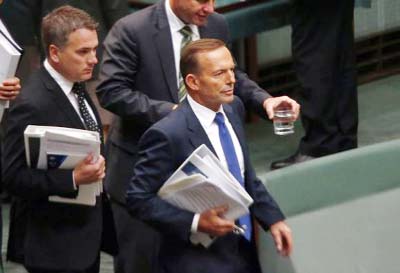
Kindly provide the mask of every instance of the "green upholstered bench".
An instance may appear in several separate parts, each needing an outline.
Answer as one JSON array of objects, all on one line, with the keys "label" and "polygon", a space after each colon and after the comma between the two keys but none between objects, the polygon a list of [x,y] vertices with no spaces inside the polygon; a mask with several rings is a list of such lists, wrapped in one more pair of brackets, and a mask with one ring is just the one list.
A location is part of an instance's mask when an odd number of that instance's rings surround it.
[{"label": "green upholstered bench", "polygon": [[287,216],[293,232],[295,247],[293,255],[289,258],[278,257],[269,234],[262,231],[259,234],[259,253],[264,273],[277,272],[291,273],[298,272],[310,273],[351,272],[375,273],[380,272],[391,273],[400,272],[400,261],[397,257],[400,243],[400,140],[396,140],[352,150],[310,161],[283,169],[267,173],[262,179],[266,181],[266,185]]}]

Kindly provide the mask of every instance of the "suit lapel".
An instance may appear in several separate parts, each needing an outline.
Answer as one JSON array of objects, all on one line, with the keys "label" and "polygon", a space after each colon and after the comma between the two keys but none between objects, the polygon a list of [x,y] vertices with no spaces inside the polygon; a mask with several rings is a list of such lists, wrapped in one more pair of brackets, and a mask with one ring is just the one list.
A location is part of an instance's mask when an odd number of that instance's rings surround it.
[{"label": "suit lapel", "polygon": [[55,103],[58,107],[57,108],[64,113],[66,118],[70,121],[71,127],[81,129],[85,129],[84,125],[81,120],[78,114],[68,99],[65,94],[61,89],[61,88],[50,75],[43,66],[41,69],[41,74],[42,80],[48,91],[50,95],[49,97],[53,99]]},{"label": "suit lapel", "polygon": [[225,105],[223,106],[226,116],[227,116],[240,143],[244,158],[245,162],[247,159],[247,148],[245,140],[245,134],[243,128],[242,123],[238,116],[234,113],[233,108],[229,105]]},{"label": "suit lapel", "polygon": [[216,155],[216,153],[207,135],[196,116],[190,106],[187,100],[184,100],[180,105],[181,110],[186,119],[186,124],[188,129],[189,135],[189,141],[192,145],[194,150],[195,149],[201,145],[204,144]]},{"label": "suit lapel", "polygon": [[242,122],[239,117],[234,111],[232,107],[229,105],[223,105],[225,113],[227,116],[239,141],[242,150],[245,169],[244,176],[245,186],[247,189],[248,173],[247,171],[250,167],[250,159],[246,142],[245,137],[245,135],[243,127]]},{"label": "suit lapel", "polygon": [[233,110],[231,106],[227,104],[228,105],[224,105],[224,109],[225,113],[229,120],[238,139],[239,139],[240,144],[241,145],[243,150],[243,145],[245,141],[245,136],[241,122],[237,115],[233,112]]},{"label": "suit lapel", "polygon": [[167,17],[166,12],[164,6],[164,1],[160,1],[155,8],[155,17],[154,19],[156,31],[153,35],[158,54],[166,81],[167,82],[169,91],[175,103],[179,103],[178,94],[178,88],[176,80],[176,72],[172,39]]}]

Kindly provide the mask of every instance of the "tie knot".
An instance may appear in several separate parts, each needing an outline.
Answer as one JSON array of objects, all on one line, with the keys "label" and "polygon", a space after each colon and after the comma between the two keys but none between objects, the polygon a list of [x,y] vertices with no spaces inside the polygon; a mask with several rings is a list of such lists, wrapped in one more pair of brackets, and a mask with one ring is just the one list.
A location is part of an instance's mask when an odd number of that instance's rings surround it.
[{"label": "tie knot", "polygon": [[77,82],[73,84],[72,91],[73,92],[78,95],[83,94],[84,90],[85,90],[84,85],[83,83]]},{"label": "tie knot", "polygon": [[185,39],[191,38],[191,37],[193,33],[191,29],[188,25],[186,25],[182,28],[181,28],[179,32],[183,35]]},{"label": "tie knot", "polygon": [[215,119],[215,122],[219,125],[223,125],[225,124],[224,120],[224,116],[221,112],[217,112],[214,121]]}]

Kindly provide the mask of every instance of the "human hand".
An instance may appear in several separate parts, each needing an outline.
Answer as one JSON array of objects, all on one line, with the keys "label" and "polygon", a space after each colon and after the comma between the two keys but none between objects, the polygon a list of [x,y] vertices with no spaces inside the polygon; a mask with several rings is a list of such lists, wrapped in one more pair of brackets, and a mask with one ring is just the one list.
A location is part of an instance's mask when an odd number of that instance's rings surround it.
[{"label": "human hand", "polygon": [[83,184],[88,184],[92,183],[97,182],[103,179],[105,175],[105,158],[100,155],[97,161],[93,162],[93,155],[88,155],[85,159],[80,162],[73,170],[73,175],[76,186]]},{"label": "human hand", "polygon": [[20,81],[17,77],[12,77],[14,78],[9,78],[3,81],[0,86],[0,100],[12,100],[16,98],[19,93],[21,88]]},{"label": "human hand", "polygon": [[286,96],[282,96],[278,97],[270,97],[264,101],[263,106],[268,116],[271,121],[274,117],[274,113],[276,109],[281,108],[288,108],[292,110],[293,112],[293,121],[294,121],[298,118],[300,110],[300,105],[294,100]]},{"label": "human hand", "polygon": [[228,211],[228,206],[219,206],[221,207],[216,207],[208,210],[200,214],[200,217],[198,225],[198,231],[204,232],[213,236],[222,236],[228,233],[233,231],[235,223],[231,220],[227,220],[221,217]]},{"label": "human hand", "polygon": [[291,254],[293,247],[292,236],[290,228],[287,226],[285,222],[281,221],[280,221],[276,223],[272,225],[271,224],[270,231],[272,236],[277,250],[282,256],[288,256]]}]

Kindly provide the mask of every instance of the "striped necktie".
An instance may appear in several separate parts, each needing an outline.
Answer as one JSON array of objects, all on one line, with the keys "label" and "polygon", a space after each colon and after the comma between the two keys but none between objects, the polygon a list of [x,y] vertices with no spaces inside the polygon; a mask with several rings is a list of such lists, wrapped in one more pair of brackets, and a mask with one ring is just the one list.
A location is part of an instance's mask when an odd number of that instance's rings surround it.
[{"label": "striped necktie", "polygon": [[[192,35],[193,33],[191,29],[188,25],[186,25],[181,29],[179,31],[182,36],[181,46],[181,50],[188,44],[192,41]],[[180,72],[179,74],[179,85],[178,96],[180,103],[186,96],[186,86],[185,88],[184,80]]]}]

